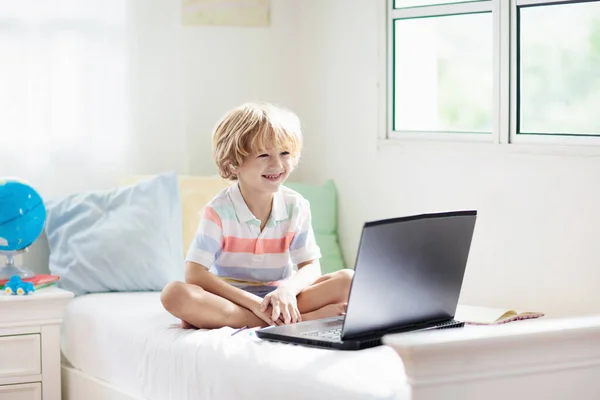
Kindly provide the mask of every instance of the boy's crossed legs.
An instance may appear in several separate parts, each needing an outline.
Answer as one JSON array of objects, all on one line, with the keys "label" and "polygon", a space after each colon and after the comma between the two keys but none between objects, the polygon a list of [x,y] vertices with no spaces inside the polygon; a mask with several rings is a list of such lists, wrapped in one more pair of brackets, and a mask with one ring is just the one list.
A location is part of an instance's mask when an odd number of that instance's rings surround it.
[{"label": "boy's crossed legs", "polygon": [[[220,328],[226,326],[236,328],[266,326],[265,322],[249,310],[224,298],[206,291],[198,286],[181,282],[171,282],[163,289],[161,300],[165,309],[178,318],[187,322],[182,322],[183,327],[196,327],[206,329]],[[333,273],[324,275],[317,279],[315,283],[303,290],[297,297],[297,305],[304,321],[342,315],[345,313],[351,283],[354,271],[349,269],[345,269]],[[268,312],[270,316],[270,306]]]}]

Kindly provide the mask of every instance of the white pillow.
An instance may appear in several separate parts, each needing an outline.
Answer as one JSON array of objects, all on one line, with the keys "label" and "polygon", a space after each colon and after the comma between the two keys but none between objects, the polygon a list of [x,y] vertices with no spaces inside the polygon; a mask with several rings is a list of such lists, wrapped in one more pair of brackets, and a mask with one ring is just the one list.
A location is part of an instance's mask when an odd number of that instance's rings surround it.
[{"label": "white pillow", "polygon": [[184,261],[181,253],[182,243],[181,208],[176,173],[164,173],[137,183],[107,191],[96,191],[71,195],[64,198],[46,203],[47,212],[46,231],[50,251],[49,264],[50,272],[60,276],[59,286],[78,295],[96,292],[121,291],[160,291],[170,281],[184,279]]}]

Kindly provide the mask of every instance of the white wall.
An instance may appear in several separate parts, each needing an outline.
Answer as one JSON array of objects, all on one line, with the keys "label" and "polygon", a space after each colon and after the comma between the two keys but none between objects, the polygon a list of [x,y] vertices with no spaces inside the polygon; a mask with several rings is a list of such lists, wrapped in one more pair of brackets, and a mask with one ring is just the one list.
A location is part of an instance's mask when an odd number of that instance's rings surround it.
[{"label": "white wall", "polygon": [[353,264],[362,223],[366,220],[453,209],[476,208],[479,216],[461,299],[463,303],[513,307],[541,310],[555,315],[600,312],[600,251],[596,243],[600,235],[600,158],[520,153],[507,146],[462,144],[405,143],[401,146],[377,146],[378,130],[381,126],[378,105],[378,74],[378,30],[382,23],[378,7],[383,6],[383,0],[304,0],[299,26],[303,33],[299,45],[303,60],[311,60],[303,70],[303,101],[299,111],[304,123],[308,149],[304,156],[302,170],[304,180],[320,182],[326,178],[334,178],[340,193],[340,235],[344,253],[348,263]]},{"label": "white wall", "polygon": [[211,174],[216,172],[211,156],[211,132],[218,119],[229,109],[247,101],[260,100],[273,102],[295,109],[299,98],[297,94],[297,78],[299,71],[295,49],[297,40],[297,2],[290,0],[273,0],[271,4],[271,25],[266,27],[187,26],[182,27],[182,58],[184,82],[184,100],[186,104],[186,120],[191,157],[190,168],[193,174]]}]

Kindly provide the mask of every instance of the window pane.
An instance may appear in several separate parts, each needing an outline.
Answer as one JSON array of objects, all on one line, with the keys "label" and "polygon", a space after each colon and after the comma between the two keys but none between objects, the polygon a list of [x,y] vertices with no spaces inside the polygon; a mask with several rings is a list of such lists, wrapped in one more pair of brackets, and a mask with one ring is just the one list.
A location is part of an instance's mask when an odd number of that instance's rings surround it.
[{"label": "window pane", "polygon": [[520,104],[519,132],[526,133],[600,134],[600,3],[582,3],[576,4],[529,7],[520,9],[520,85],[519,90]]},{"label": "window pane", "polygon": [[472,14],[412,19],[394,20],[394,130],[461,132],[491,132],[493,119],[493,38],[491,13]]},{"label": "window pane", "polygon": [[443,4],[456,3],[460,3],[478,1],[483,1],[481,0],[394,0],[394,8],[403,8],[421,6],[426,6]]}]

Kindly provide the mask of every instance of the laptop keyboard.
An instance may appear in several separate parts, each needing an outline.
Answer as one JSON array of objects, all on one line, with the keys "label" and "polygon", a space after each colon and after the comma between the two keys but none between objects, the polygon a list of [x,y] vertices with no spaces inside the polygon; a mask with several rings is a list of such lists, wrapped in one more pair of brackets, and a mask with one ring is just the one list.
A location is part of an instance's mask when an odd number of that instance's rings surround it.
[{"label": "laptop keyboard", "polygon": [[338,340],[341,339],[341,333],[342,329],[343,328],[339,327],[337,328],[322,330],[315,330],[302,333],[302,336],[314,337],[323,338],[334,340]]}]

